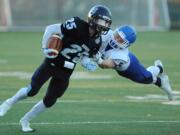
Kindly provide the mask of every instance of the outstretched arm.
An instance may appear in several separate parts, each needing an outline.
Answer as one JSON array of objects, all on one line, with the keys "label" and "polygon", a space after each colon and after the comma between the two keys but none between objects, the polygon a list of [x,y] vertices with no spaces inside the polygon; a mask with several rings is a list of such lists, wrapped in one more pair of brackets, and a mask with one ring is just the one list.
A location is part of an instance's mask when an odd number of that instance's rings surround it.
[{"label": "outstretched arm", "polygon": [[116,66],[115,62],[111,59],[104,59],[103,60],[102,55],[99,51],[94,57],[94,58],[98,65],[102,68],[114,68]]},{"label": "outstretched arm", "polygon": [[129,64],[129,58],[125,56],[128,56],[128,53],[127,55],[125,51],[125,55],[121,55],[123,54],[119,55],[119,54],[120,52],[117,53],[118,55],[116,55],[116,53],[117,52],[113,52],[111,56],[112,57],[106,58],[108,59],[103,59],[102,56],[103,55],[99,52],[98,52],[95,57],[95,60],[100,67],[103,68],[111,68],[121,70],[123,70],[127,68]]},{"label": "outstretched arm", "polygon": [[108,59],[107,60],[103,60],[102,62],[98,64],[101,68],[115,68],[116,64],[112,61],[114,60]]}]

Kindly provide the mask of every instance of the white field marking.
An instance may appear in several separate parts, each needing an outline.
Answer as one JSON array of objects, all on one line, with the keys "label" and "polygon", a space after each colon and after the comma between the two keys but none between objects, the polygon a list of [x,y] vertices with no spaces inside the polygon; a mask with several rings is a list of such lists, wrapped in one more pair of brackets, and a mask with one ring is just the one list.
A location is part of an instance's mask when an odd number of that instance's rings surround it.
[{"label": "white field marking", "polygon": [[14,72],[0,72],[0,77],[17,77],[21,79],[30,79],[32,75],[32,73],[22,72],[16,71]]},{"label": "white field marking", "polygon": [[171,101],[167,102],[162,102],[162,104],[169,105],[180,105],[180,101]]},{"label": "white field marking", "polygon": [[[143,101],[133,100],[107,100],[103,99],[105,100],[59,100],[55,103],[83,103],[81,104],[86,103],[115,103],[118,102],[116,103],[123,102],[141,102]],[[31,100],[27,101],[21,101],[18,103],[23,104],[33,104],[39,102],[38,100],[29,101]],[[144,100],[143,102],[148,102]],[[0,101],[1,104],[3,101]],[[152,102],[156,102],[154,101],[149,101]]]},{"label": "white field marking", "polygon": [[180,95],[180,90],[174,90],[171,92],[175,95]]},{"label": "white field marking", "polygon": [[[110,75],[105,74],[107,75],[99,75],[86,72],[77,72],[77,71],[73,73],[71,77],[71,79],[77,79],[75,80],[82,79],[86,79],[90,80],[99,79],[110,79],[113,77]],[[21,79],[30,79],[32,75],[32,73],[24,72],[16,71],[14,72],[0,72],[0,77],[17,77]]]},{"label": "white field marking", "polygon": [[[81,104],[88,103],[117,103],[124,102],[128,103],[135,102],[147,103],[154,102],[164,102],[168,99],[165,100],[155,99],[150,100],[146,99],[142,100],[132,99],[128,100],[130,99],[125,100],[127,99],[122,99],[118,100],[108,99],[95,100],[91,100],[85,99],[87,100],[59,100],[55,103],[83,103]],[[27,100],[25,101],[21,101],[17,103],[24,104],[33,104],[39,102],[39,100]],[[1,104],[3,101],[0,101]]]},{"label": "white field marking", "polygon": [[167,99],[167,96],[158,95],[152,94],[148,94],[144,96],[126,96],[127,98],[133,100],[131,99],[136,100],[149,100],[156,99],[163,100]]},{"label": "white field marking", "polygon": [[146,101],[149,100],[150,101],[155,99],[159,99],[160,100],[162,104],[167,105],[180,105],[180,101],[179,101],[176,99],[180,98],[180,96],[176,95],[174,95],[174,97],[176,100],[174,101],[164,101],[162,100],[167,100],[167,96],[155,95],[147,95],[143,96],[126,96],[128,99],[133,100],[138,100],[142,102],[144,102],[146,99]]},{"label": "white field marking", "polygon": [[107,75],[109,74],[103,75],[105,74],[101,75],[94,74],[87,72],[77,72],[77,71],[73,73],[71,77],[71,79],[92,79],[90,80],[99,79],[112,79],[112,75]]},{"label": "white field marking", "polygon": [[[175,123],[173,124],[178,124],[176,123],[180,124],[180,121],[166,121],[162,120],[152,121],[143,121],[136,120],[132,121],[81,121],[77,122],[79,121],[75,122],[43,122],[35,123],[31,123],[31,125],[80,125],[95,124],[147,124],[158,123],[167,124],[167,123],[171,124]],[[17,125],[19,125],[19,123],[13,122],[6,122],[4,123],[0,123],[0,126]]]},{"label": "white field marking", "polygon": [[[156,99],[163,100],[167,99],[167,97],[165,94],[164,96],[162,95],[148,94],[144,96],[125,96],[129,99],[140,100],[151,100]],[[176,94],[173,92],[174,96],[175,99],[179,99],[180,97],[180,95]]]},{"label": "white field marking", "polygon": [[0,59],[0,64],[4,64],[8,63],[8,60],[4,59]]}]

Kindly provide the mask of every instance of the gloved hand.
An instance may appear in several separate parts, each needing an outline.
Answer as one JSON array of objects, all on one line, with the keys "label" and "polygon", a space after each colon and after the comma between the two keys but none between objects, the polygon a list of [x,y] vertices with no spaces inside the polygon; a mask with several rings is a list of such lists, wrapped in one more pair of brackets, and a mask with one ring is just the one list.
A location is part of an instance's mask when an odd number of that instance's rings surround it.
[{"label": "gloved hand", "polygon": [[97,67],[96,63],[89,58],[90,57],[84,56],[81,60],[81,65],[86,69],[89,71],[95,71]]},{"label": "gloved hand", "polygon": [[91,71],[91,72],[96,70],[97,68],[97,66],[95,62],[91,61],[92,62],[87,63],[84,65],[82,66],[89,71]]},{"label": "gloved hand", "polygon": [[45,48],[44,47],[43,52],[45,55],[45,57],[52,59],[56,58],[58,56],[59,52],[57,50],[48,48]]},{"label": "gloved hand", "polygon": [[98,64],[102,64],[103,60],[102,58],[102,54],[99,52],[98,51],[94,58],[94,62],[95,60]]}]

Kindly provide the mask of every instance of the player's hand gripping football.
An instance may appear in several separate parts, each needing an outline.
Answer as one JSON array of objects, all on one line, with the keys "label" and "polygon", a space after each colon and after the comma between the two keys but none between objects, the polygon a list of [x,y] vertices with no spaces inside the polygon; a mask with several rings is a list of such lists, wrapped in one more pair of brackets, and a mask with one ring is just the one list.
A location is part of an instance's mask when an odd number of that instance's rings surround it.
[{"label": "player's hand gripping football", "polygon": [[57,50],[48,48],[44,48],[46,49],[43,49],[43,53],[46,55],[44,56],[50,59],[53,59],[57,57],[59,53]]},{"label": "player's hand gripping football", "polygon": [[62,48],[63,43],[62,42],[61,38],[57,35],[52,35],[49,40],[47,47],[48,48],[43,48],[43,52],[47,58],[53,59],[57,57]]}]

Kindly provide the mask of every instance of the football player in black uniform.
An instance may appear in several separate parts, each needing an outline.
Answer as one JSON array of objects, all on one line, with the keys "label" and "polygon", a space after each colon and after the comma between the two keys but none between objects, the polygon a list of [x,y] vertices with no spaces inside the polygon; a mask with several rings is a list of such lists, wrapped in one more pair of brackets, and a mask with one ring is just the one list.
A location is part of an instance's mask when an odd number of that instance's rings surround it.
[{"label": "football player in black uniform", "polygon": [[[50,82],[46,94],[43,99],[33,106],[34,107],[21,118],[20,123],[22,127],[22,132],[30,132],[34,130],[30,126],[29,121],[44,111],[48,108],[54,105],[57,99],[57,98],[61,97],[67,88],[69,83],[69,79],[75,67],[78,60],[83,59],[85,62],[87,57],[91,56],[97,52],[101,44],[101,36],[102,32],[105,32],[109,30],[111,23],[111,13],[109,9],[105,6],[100,5],[96,5],[89,11],[88,16],[88,20],[87,22],[83,20],[78,17],[75,17],[61,24],[57,24],[49,25],[46,29],[42,41],[43,51],[46,57],[43,62],[35,72],[32,77],[31,82],[28,86],[19,90],[15,95],[3,102],[0,108],[0,116],[4,116],[6,113],[14,104],[23,99],[34,96],[38,93],[43,84],[50,78]],[[48,41],[50,37],[55,34],[58,34],[63,43],[61,51],[56,55],[52,56],[51,54],[53,53],[52,49],[47,48]]]}]

